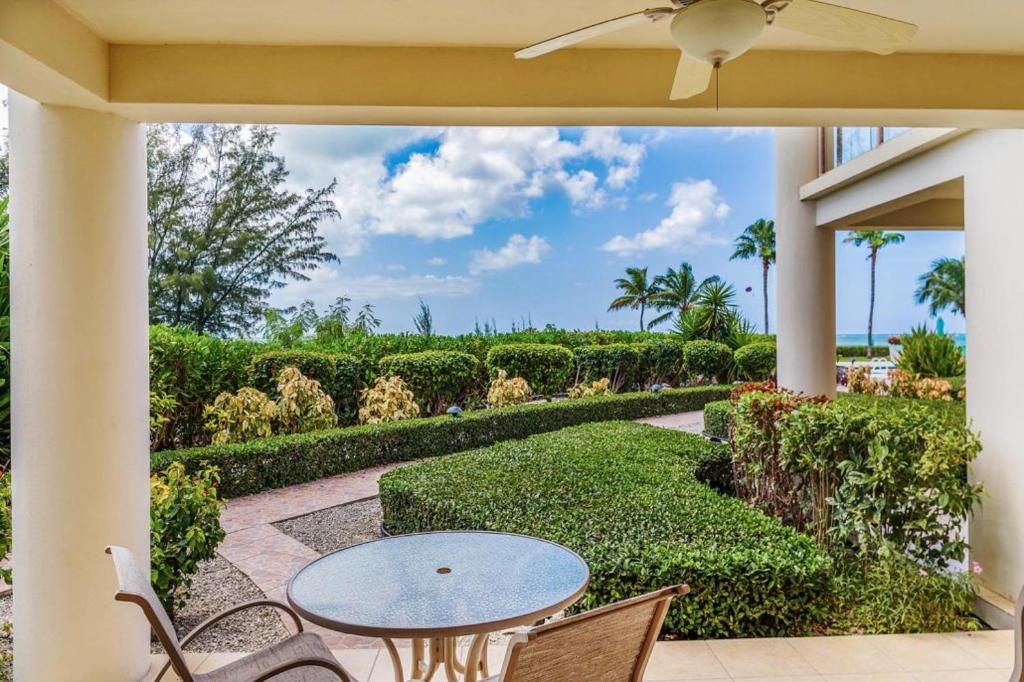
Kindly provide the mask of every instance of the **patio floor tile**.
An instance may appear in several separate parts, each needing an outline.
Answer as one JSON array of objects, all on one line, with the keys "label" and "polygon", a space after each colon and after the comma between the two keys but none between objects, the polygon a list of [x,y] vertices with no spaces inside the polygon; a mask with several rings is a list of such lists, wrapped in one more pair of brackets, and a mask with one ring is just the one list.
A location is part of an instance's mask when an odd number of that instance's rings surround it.
[{"label": "patio floor tile", "polygon": [[333,651],[334,655],[341,663],[350,674],[361,680],[368,680],[378,657],[378,651],[374,649],[342,649]]},{"label": "patio floor tile", "polygon": [[673,642],[661,642],[655,647],[648,665],[644,679],[651,681],[700,680],[728,679],[728,674],[706,641],[675,641]]},{"label": "patio floor tile", "polygon": [[787,640],[780,638],[757,639],[715,640],[708,642],[711,650],[732,677],[785,676],[817,676],[816,671],[811,665]]},{"label": "patio floor tile", "polygon": [[835,637],[808,637],[788,638],[787,640],[813,667],[819,674],[853,674],[897,672],[903,669],[867,638],[858,636],[837,636]]},{"label": "patio floor tile", "polygon": [[880,648],[889,657],[897,661],[905,671],[953,671],[971,669],[982,669],[988,667],[984,662],[969,653],[963,647],[958,646],[955,639],[944,634],[908,634],[904,635],[873,635],[864,637]]},{"label": "patio floor tile", "polygon": [[829,674],[824,676],[827,682],[918,682],[913,674],[908,672],[886,672],[882,673],[870,673],[846,675],[837,675]]},{"label": "patio floor tile", "polygon": [[957,645],[992,668],[1007,668],[1012,667],[1014,659],[1013,630],[993,630],[987,631],[952,633],[947,636],[953,639]]},{"label": "patio floor tile", "polygon": [[926,672],[918,672],[914,674],[916,682],[1007,682],[1011,670],[994,670],[948,671]]}]

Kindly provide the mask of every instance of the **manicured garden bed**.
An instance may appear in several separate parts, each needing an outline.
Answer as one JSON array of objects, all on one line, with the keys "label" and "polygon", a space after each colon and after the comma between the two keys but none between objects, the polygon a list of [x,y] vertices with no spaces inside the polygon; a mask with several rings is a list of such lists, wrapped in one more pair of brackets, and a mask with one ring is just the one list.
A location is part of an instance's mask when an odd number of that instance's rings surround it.
[{"label": "manicured garden bed", "polygon": [[664,625],[666,634],[685,637],[719,637],[784,635],[808,632],[827,607],[832,560],[809,538],[735,499],[719,494],[697,480],[694,473],[704,459],[721,457],[725,447],[695,435],[627,422],[608,422],[578,426],[409,466],[383,476],[380,487],[386,525],[395,533],[448,529],[476,529],[514,532],[548,538],[580,552],[593,572],[589,591],[577,607],[585,609],[682,581],[691,585],[693,593],[675,602]]},{"label": "manicured garden bed", "polygon": [[204,462],[217,466],[220,472],[220,492],[223,497],[233,497],[308,481],[388,463],[442,455],[590,422],[648,417],[702,409],[706,403],[728,397],[729,386],[709,386],[612,395],[466,412],[459,418],[444,416],[359,426],[254,440],[242,443],[163,451],[151,454],[151,467],[155,472],[176,461],[183,462],[188,471],[198,470]]},{"label": "manicured garden bed", "polygon": [[[835,399],[860,406],[866,409],[890,410],[913,404],[926,407],[934,412],[937,419],[945,423],[960,425],[966,424],[966,404],[962,401],[930,401],[880,396],[846,394],[841,392]],[[704,428],[707,435],[723,439],[729,438],[729,425],[733,408],[728,399],[710,402],[704,406]]]}]

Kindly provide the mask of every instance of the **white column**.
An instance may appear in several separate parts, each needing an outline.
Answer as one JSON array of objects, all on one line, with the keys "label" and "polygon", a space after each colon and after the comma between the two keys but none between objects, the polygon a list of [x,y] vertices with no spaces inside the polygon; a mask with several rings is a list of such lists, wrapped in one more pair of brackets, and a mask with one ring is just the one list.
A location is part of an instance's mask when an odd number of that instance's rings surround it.
[{"label": "white column", "polygon": [[148,668],[148,629],[136,606],[114,602],[115,582],[112,565],[103,548],[108,544],[126,545],[148,562],[148,390],[146,174],[144,129],[137,123],[96,111],[46,106],[11,91],[10,106],[12,253],[13,460],[15,675],[17,680],[126,680],[140,678]]},{"label": "white column", "polygon": [[833,231],[816,228],[814,203],[799,201],[799,187],[818,176],[819,130],[815,128],[777,128],[775,132],[776,170],[776,209],[775,214],[777,249],[776,294],[777,315],[778,379],[781,386],[794,391],[832,396],[836,393],[835,318],[835,236]]},{"label": "white column", "polygon": [[970,526],[971,557],[982,565],[985,585],[1006,597],[1015,598],[1024,581],[1024,407],[1019,388],[1019,379],[1024,373],[1024,357],[1019,344],[1024,334],[1024,315],[1021,311],[1024,289],[1019,256],[1024,249],[1024,195],[1021,191],[1020,150],[1024,147],[1024,131],[985,131],[983,153],[966,163],[964,185],[967,330],[967,411],[973,427],[980,432],[984,448],[974,467],[973,480],[982,482],[988,492]]}]

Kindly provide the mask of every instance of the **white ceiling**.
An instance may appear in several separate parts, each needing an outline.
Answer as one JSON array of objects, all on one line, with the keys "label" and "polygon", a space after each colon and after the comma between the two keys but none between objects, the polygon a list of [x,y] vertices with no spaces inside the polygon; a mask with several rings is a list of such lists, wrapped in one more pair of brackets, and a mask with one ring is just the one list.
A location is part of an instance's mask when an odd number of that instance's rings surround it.
[{"label": "white ceiling", "polygon": [[[532,0],[246,0],[56,0],[106,41],[121,44],[204,43],[309,45],[487,46],[518,47],[591,23],[659,4],[657,0]],[[1024,0],[841,0],[840,4],[917,23],[921,29],[909,51],[932,52],[1024,53]],[[672,47],[665,23],[637,27],[588,42],[586,47]],[[779,28],[770,28],[757,47],[776,49],[831,49],[834,45]]]}]

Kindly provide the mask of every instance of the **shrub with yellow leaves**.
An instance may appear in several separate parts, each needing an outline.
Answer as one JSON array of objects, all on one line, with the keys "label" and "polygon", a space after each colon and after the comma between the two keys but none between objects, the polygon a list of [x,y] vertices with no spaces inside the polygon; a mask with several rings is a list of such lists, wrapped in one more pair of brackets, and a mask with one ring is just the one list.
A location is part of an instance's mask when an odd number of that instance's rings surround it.
[{"label": "shrub with yellow leaves", "polygon": [[374,386],[361,390],[361,406],[359,410],[359,422],[365,424],[372,424],[402,420],[418,417],[420,413],[420,409],[414,399],[412,391],[407,388],[405,383],[399,375],[393,375],[387,378],[381,377],[376,380]]},{"label": "shrub with yellow leaves", "polygon": [[533,392],[527,381],[521,377],[515,377],[509,378],[505,369],[499,369],[496,378],[491,381],[487,396],[487,403],[493,407],[519,404],[527,402],[532,398]]},{"label": "shrub with yellow leaves", "polygon": [[568,391],[568,397],[571,399],[577,399],[609,394],[611,393],[610,380],[606,378],[605,378],[588,383],[583,383],[577,384]]},{"label": "shrub with yellow leaves", "polygon": [[212,435],[211,440],[213,444],[241,443],[258,438],[270,437],[273,432],[273,425],[278,415],[278,407],[266,394],[254,388],[244,386],[235,393],[223,392],[217,396],[213,404],[204,407],[205,427]]},{"label": "shrub with yellow leaves", "polygon": [[337,426],[337,418],[333,399],[323,391],[319,382],[302,374],[296,367],[286,367],[279,373],[277,386],[278,396],[277,406],[278,412],[277,417],[281,433],[302,433],[327,429]]}]

